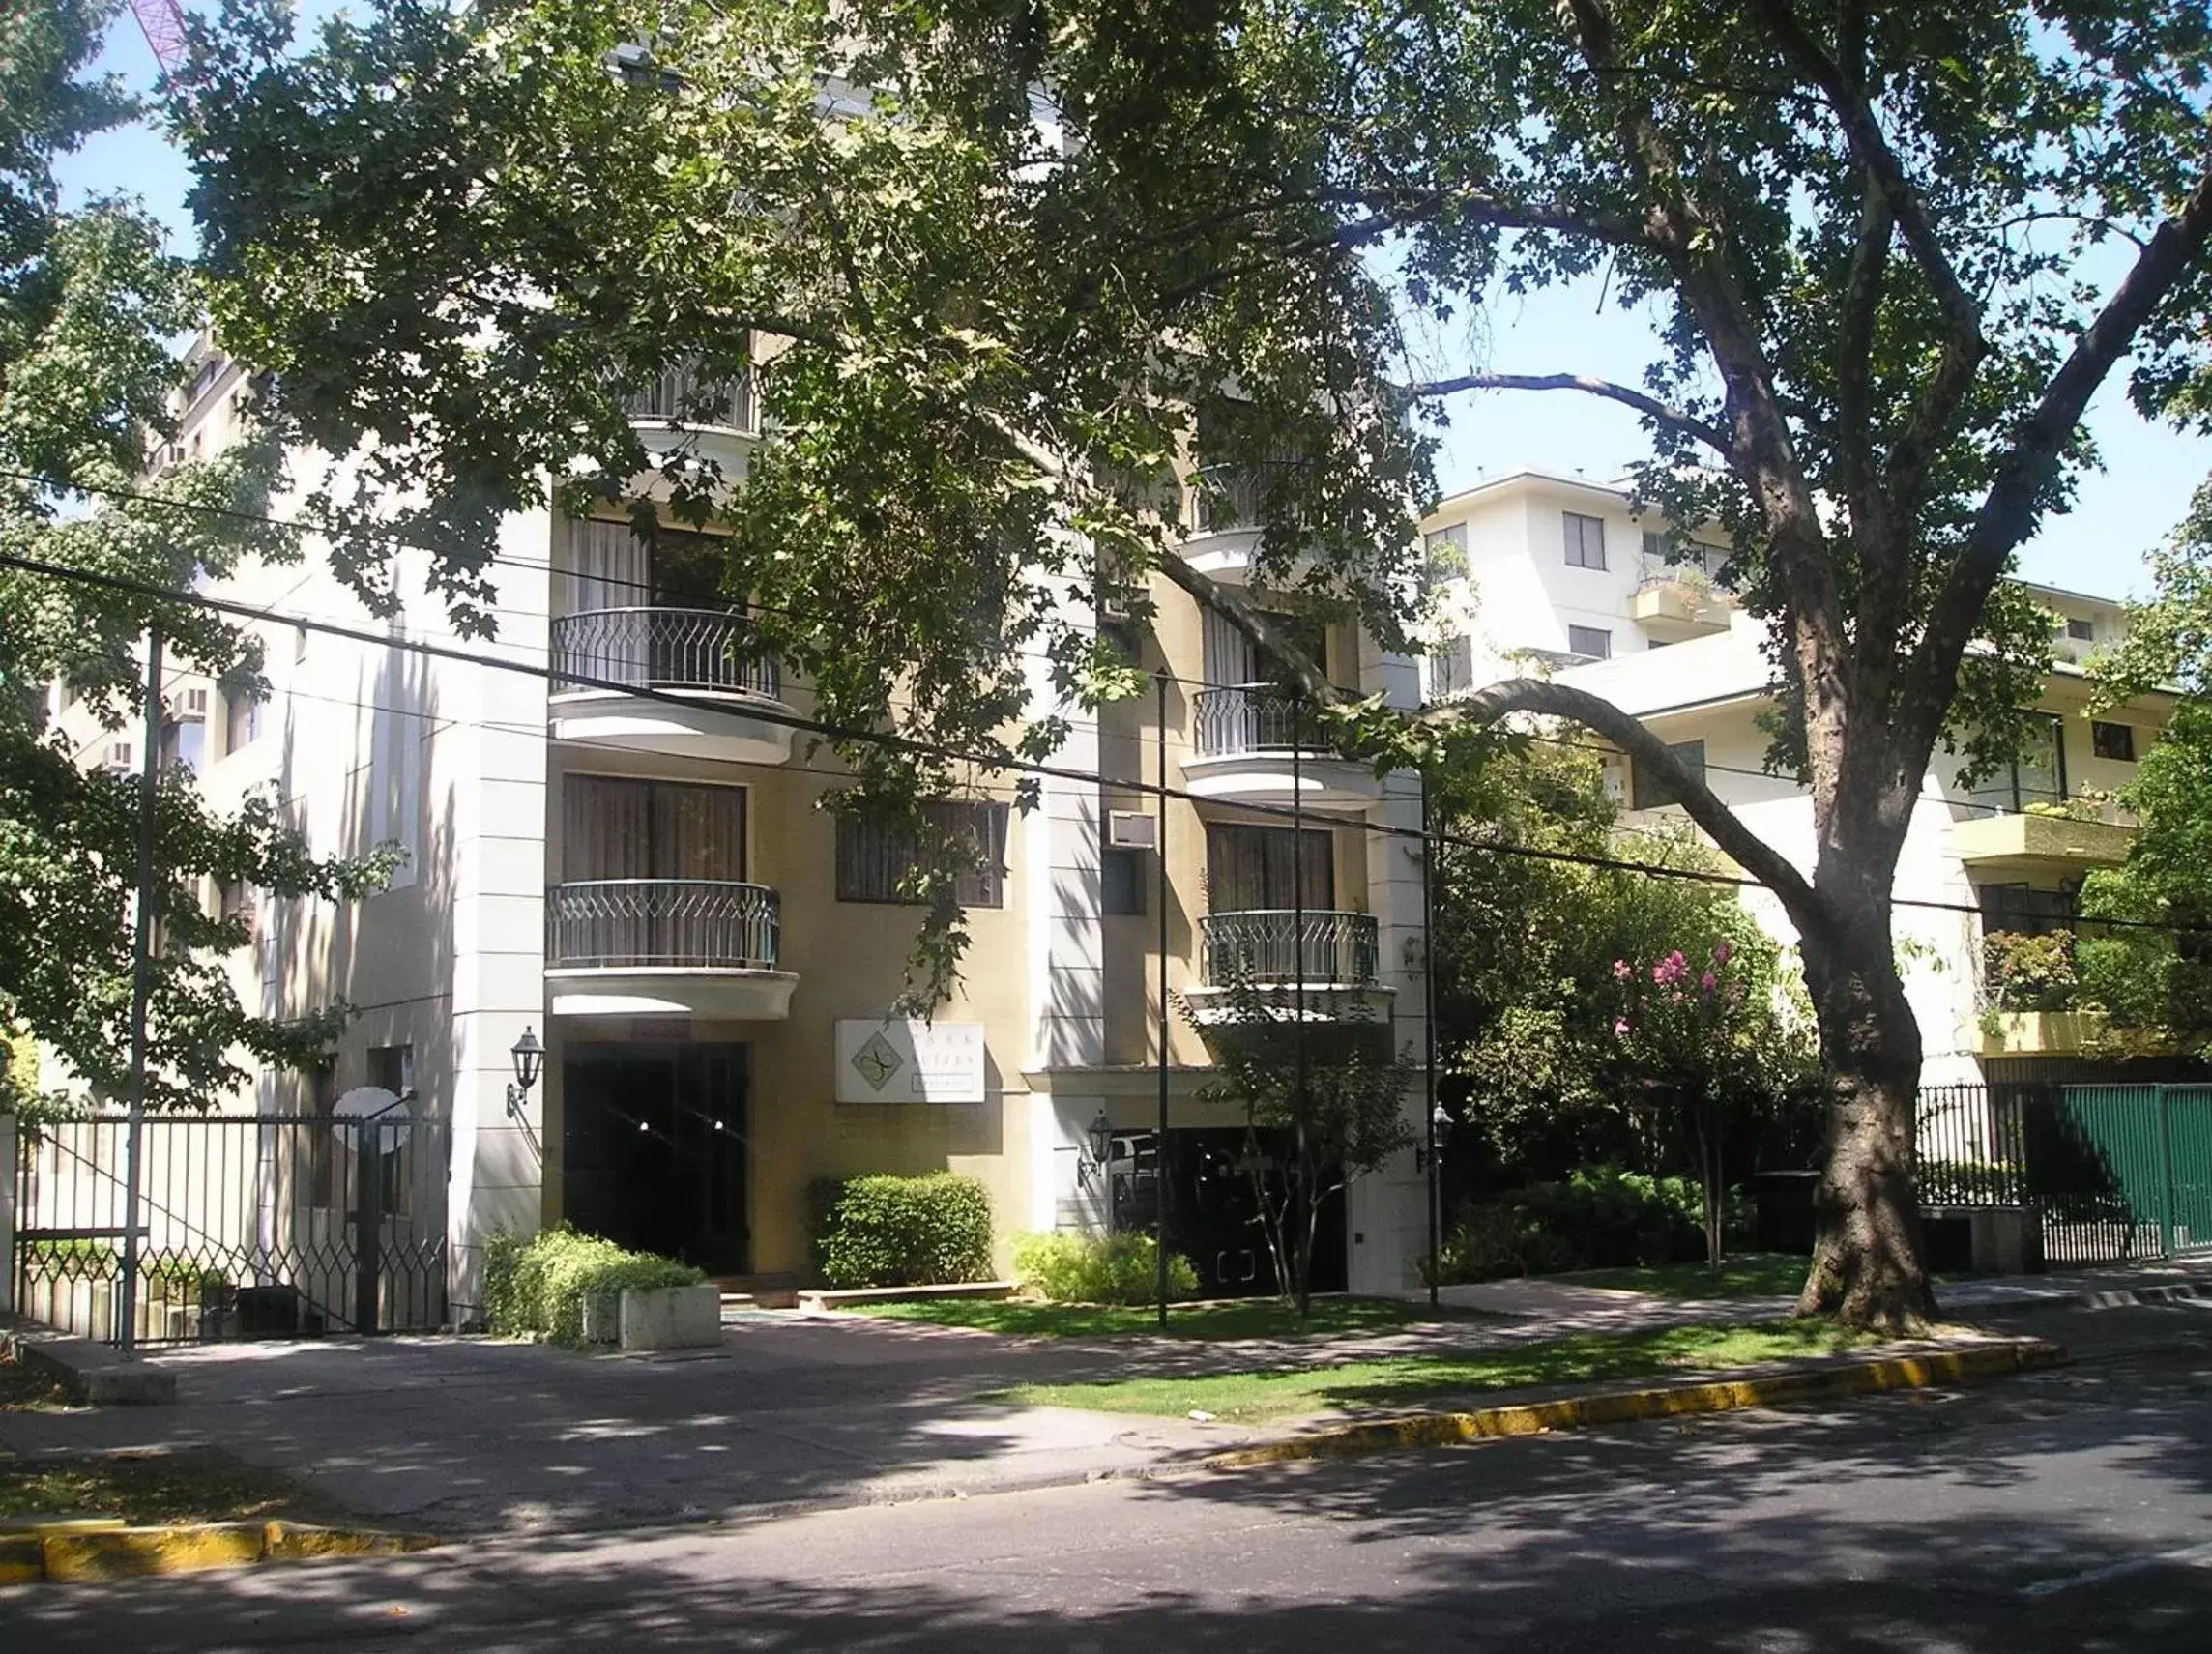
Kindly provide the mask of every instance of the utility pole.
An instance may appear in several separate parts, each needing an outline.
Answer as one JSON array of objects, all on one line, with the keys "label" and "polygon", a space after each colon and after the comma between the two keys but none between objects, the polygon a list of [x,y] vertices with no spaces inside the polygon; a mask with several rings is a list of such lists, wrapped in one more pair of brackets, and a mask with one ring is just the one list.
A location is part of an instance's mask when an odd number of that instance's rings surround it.
[{"label": "utility pole", "polygon": [[140,1262],[141,1164],[148,1057],[148,1029],[152,950],[157,903],[155,871],[158,795],[164,709],[161,694],[164,637],[158,623],[148,632],[140,782],[141,795],[137,865],[125,1183],[123,1267],[118,1346],[125,1355],[136,1353]]}]

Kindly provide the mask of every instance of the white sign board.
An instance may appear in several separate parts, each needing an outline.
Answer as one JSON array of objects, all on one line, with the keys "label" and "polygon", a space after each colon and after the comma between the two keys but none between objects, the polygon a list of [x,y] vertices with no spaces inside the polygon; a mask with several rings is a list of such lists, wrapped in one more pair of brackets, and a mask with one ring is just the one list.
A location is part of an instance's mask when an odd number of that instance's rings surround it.
[{"label": "white sign board", "polygon": [[835,1098],[840,1103],[978,1103],[985,1100],[985,1043],[982,1024],[894,1020],[886,1023],[873,1020],[838,1020],[835,1025]]}]

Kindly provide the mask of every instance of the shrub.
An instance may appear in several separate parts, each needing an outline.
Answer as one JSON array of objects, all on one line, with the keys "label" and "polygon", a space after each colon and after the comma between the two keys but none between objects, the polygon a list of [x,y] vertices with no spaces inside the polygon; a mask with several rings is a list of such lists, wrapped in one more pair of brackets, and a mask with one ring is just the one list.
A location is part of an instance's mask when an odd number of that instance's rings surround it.
[{"label": "shrub", "polygon": [[1609,1167],[1577,1168],[1564,1181],[1536,1184],[1460,1210],[1439,1247],[1438,1273],[1444,1283],[1588,1268],[1657,1264],[1703,1257],[1703,1194],[1695,1179],[1651,1176]]},{"label": "shrub", "polygon": [[992,1226],[988,1190],[975,1178],[944,1173],[917,1176],[875,1175],[816,1182],[810,1191],[811,1226],[817,1270],[832,1289],[944,1284],[990,1279]]},{"label": "shrub", "polygon": [[606,1239],[556,1225],[526,1240],[505,1233],[494,1234],[487,1243],[483,1294],[487,1321],[493,1332],[512,1336],[537,1336],[569,1347],[582,1344],[584,1299],[597,1294],[691,1285],[705,1279],[700,1270],[659,1256],[628,1251]]},{"label": "shrub", "polygon": [[2070,930],[2041,934],[2001,932],[1988,933],[1983,940],[1985,991],[1989,1007],[1999,1012],[2056,1011],[2072,1008],[2078,998],[2079,979],[2075,956],[2075,936]]},{"label": "shrub", "polygon": [[[1013,1256],[1015,1277],[1053,1301],[1114,1305],[1140,1305],[1157,1301],[1157,1252],[1151,1236],[1126,1233],[1100,1235],[1049,1233],[1021,1235],[1014,1241]],[[1200,1287],[1195,1267],[1187,1258],[1171,1252],[1168,1259],[1169,1291],[1172,1298],[1193,1297]]]}]

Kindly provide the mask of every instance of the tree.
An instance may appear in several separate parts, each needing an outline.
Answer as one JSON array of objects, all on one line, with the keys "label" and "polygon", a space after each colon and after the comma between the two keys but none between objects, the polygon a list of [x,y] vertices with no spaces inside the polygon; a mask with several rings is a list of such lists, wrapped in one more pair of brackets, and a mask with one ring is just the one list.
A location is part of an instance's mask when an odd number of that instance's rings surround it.
[{"label": "tree", "polygon": [[[1880,10],[1855,0],[1249,1],[1236,6],[997,0],[952,9],[905,0],[541,0],[453,9],[391,0],[296,54],[273,0],[237,0],[178,89],[216,307],[227,339],[278,379],[289,432],[359,462],[369,488],[424,502],[411,528],[444,549],[447,589],[484,622],[495,522],[547,493],[640,501],[644,476],[678,508],[731,526],[730,591],[767,604],[773,645],[819,684],[830,719],[998,755],[1048,751],[1061,728],[1026,692],[1027,654],[1076,703],[1133,687],[1081,617],[1157,573],[1289,663],[1348,742],[1423,768],[1478,725],[1526,711],[1576,720],[1631,753],[1787,911],[1799,935],[1832,1093],[1819,1247],[1801,1306],[1894,1327],[1930,1310],[1910,1172],[1920,1040],[1892,958],[1889,892],[1909,817],[1938,744],[1984,768],[2009,756],[2049,654],[2045,617],[2000,583],[2013,555],[2090,459],[2081,412],[2124,363],[2141,407],[2196,420],[2212,412],[2204,337],[2212,189],[2200,76],[2212,31],[2197,0],[1988,0]],[[1769,625],[1779,707],[1775,762],[1811,785],[1815,855],[1809,874],[1761,839],[1617,708],[1548,682],[1504,682],[1418,722],[1342,698],[1255,607],[1175,555],[1175,479],[1254,478],[1265,534],[1252,577],[1400,640],[1413,506],[1429,487],[1427,422],[1446,396],[1476,390],[1591,394],[1634,409],[1653,436],[1642,491],[1675,525],[1725,524],[1733,584]],[[1662,344],[1641,386],[1560,373],[1423,372],[1412,346],[1499,293],[1586,277],[1658,320]],[[738,481],[689,460],[653,467],[621,417],[620,390],[684,359],[733,372],[758,340],[759,383],[779,428]],[[946,789],[945,760],[859,741],[832,741],[878,798]]]},{"label": "tree", "polygon": [[[1304,1320],[1310,1313],[1312,1264],[1323,1204],[1414,1144],[1414,1132],[1404,1117],[1404,1096],[1418,1075],[1413,1063],[1389,1052],[1388,1030],[1358,1003],[1332,1003],[1327,1010],[1286,1002],[1284,991],[1265,989],[1231,967],[1216,1003],[1202,1017],[1186,1000],[1179,1008],[1207,1044],[1216,1071],[1198,1093],[1202,1101],[1232,1105],[1243,1112],[1247,1134],[1245,1163],[1280,1291]],[[1279,1162],[1281,1177],[1269,1175]]]},{"label": "tree", "polygon": [[[259,665],[246,634],[198,609],[147,595],[226,572],[242,555],[291,556],[283,537],[250,525],[266,505],[273,452],[264,445],[167,470],[160,484],[177,505],[91,508],[85,497],[142,479],[171,420],[166,401],[182,370],[166,341],[193,326],[198,300],[188,270],[164,252],[155,224],[120,199],[63,212],[51,169],[55,159],[130,109],[112,84],[83,74],[113,7],[85,0],[10,10],[0,23],[0,552],[137,584],[106,588],[0,566],[0,1034],[28,1030],[98,1095],[127,1095],[139,782],[87,768],[47,718],[49,685],[64,681],[110,731],[135,724],[143,705],[141,638],[159,625],[176,661],[250,690]],[[241,1079],[240,1055],[293,1062],[319,1053],[332,1026],[326,1017],[284,1026],[246,1013],[223,975],[219,956],[247,941],[236,917],[205,914],[200,891],[207,881],[265,887],[279,896],[358,894],[380,877],[376,867],[312,858],[261,799],[227,820],[205,812],[185,776],[168,774],[159,792],[156,869],[161,945],[151,970],[150,1103],[198,1107]],[[30,1102],[41,1085],[20,1059],[0,1072],[0,1102]]]}]

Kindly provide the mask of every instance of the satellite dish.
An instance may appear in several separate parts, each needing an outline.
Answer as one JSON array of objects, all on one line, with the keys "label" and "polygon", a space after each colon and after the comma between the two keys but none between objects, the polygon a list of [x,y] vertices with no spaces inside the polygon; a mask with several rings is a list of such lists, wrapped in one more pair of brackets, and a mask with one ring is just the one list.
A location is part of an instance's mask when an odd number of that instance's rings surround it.
[{"label": "satellite dish", "polygon": [[334,1121],[375,1121],[379,1126],[406,1128],[411,1118],[406,1100],[380,1087],[364,1086],[348,1090],[336,1099],[333,1109]]}]

